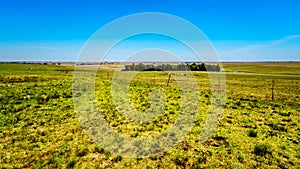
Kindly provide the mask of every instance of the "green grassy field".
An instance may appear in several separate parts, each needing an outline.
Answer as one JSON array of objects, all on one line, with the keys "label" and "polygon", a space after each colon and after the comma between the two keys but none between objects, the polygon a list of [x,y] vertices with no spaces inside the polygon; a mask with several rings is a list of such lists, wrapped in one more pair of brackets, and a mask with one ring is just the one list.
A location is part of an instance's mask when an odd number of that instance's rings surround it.
[{"label": "green grassy field", "polygon": [[[218,127],[212,136],[204,142],[200,142],[199,137],[211,103],[211,96],[210,83],[207,73],[199,72],[193,73],[199,83],[200,101],[200,106],[195,124],[189,134],[173,148],[158,155],[146,158],[126,158],[110,152],[103,147],[96,145],[88,136],[81,126],[74,109],[72,89],[73,73],[73,67],[49,65],[17,64],[0,64],[0,168],[300,168],[300,74],[300,63],[294,62],[290,63],[227,63],[223,65],[226,72],[226,101],[225,108]],[[98,105],[110,126],[120,133],[133,137],[143,137],[152,136],[162,133],[175,122],[180,109],[180,90],[173,79],[167,87],[168,74],[161,72],[140,72],[131,83],[129,95],[135,108],[141,111],[146,111],[150,106],[148,95],[154,89],[163,88],[168,101],[165,109],[161,115],[151,123],[141,124],[124,118],[117,110],[111,100],[111,81],[113,74],[107,66],[97,73],[96,84],[96,96]],[[272,83],[274,89],[272,98]]]},{"label": "green grassy field", "polygon": [[237,72],[254,73],[268,74],[287,75],[300,75],[300,71],[299,62],[265,62],[259,63],[260,62],[256,63],[225,63],[224,65],[227,72],[234,72],[239,71]]}]

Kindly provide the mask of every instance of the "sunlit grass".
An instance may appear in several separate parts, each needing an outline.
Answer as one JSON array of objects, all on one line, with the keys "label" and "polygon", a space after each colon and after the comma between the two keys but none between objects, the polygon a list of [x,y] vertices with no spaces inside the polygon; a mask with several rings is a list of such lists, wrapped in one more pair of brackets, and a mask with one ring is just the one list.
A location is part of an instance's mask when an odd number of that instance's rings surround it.
[{"label": "sunlit grass", "polygon": [[[300,76],[287,77],[282,75],[273,76],[261,75],[227,75],[227,98],[224,111],[218,127],[215,132],[209,139],[202,143],[198,140],[210,106],[211,97],[210,84],[206,73],[194,73],[198,82],[200,105],[194,127],[185,138],[174,147],[166,152],[152,157],[135,159],[122,157],[107,151],[102,147],[95,144],[82,129],[75,113],[72,96],[72,67],[64,67],[45,65],[39,65],[36,71],[29,70],[27,65],[1,65],[0,101],[0,168],[123,168],[234,168],[295,168],[300,165],[299,143],[300,139],[299,133],[300,123],[299,115],[300,111],[299,89],[300,85]],[[144,137],[157,135],[163,132],[174,123],[179,112],[180,106],[180,91],[174,79],[167,87],[168,74],[161,72],[144,72],[137,74],[132,82],[129,95],[135,108],[141,111],[146,111],[150,105],[148,96],[152,89],[163,89],[168,100],[165,111],[155,121],[145,124],[141,124],[130,120],[124,117],[119,113],[111,100],[111,81],[114,72],[102,71],[98,72],[96,83],[96,92],[97,102],[108,122],[118,132],[134,137]],[[275,80],[275,101],[271,99],[271,88],[272,80]],[[183,79],[188,83],[190,79]]]}]

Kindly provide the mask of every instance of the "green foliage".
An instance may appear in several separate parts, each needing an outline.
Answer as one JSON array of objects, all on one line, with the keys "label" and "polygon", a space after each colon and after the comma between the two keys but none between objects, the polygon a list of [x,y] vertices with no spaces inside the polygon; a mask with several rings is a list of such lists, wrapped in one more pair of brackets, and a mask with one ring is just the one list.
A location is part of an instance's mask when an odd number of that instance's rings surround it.
[{"label": "green foliage", "polygon": [[76,164],[77,160],[75,158],[71,158],[69,162],[67,164],[67,168],[74,168]]},{"label": "green foliage", "polygon": [[255,144],[254,151],[255,155],[264,156],[267,154],[271,154],[272,153],[271,146],[269,144],[265,143],[261,143],[256,145]]},{"label": "green foliage", "polygon": [[241,154],[239,153],[237,156],[238,161],[241,163],[244,161],[245,157]]},{"label": "green foliage", "polygon": [[257,131],[253,130],[255,129],[251,129],[247,131],[249,137],[257,137]]},{"label": "green foliage", "polygon": [[157,64],[153,65],[140,63],[136,64],[132,63],[132,65],[125,65],[123,71],[203,71],[220,72],[220,66],[218,65],[213,65],[202,63],[182,64],[184,63],[178,64]]}]

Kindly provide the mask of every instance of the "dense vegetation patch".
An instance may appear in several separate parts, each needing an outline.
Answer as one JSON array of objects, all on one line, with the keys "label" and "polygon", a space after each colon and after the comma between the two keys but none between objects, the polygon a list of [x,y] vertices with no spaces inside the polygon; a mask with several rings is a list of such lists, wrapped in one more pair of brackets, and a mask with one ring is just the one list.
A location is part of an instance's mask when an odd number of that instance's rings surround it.
[{"label": "dense vegetation patch", "polygon": [[219,65],[214,65],[210,64],[200,63],[182,64],[184,63],[178,64],[147,64],[139,63],[137,64],[133,63],[130,65],[125,65],[123,71],[203,71],[220,72],[221,70]]}]

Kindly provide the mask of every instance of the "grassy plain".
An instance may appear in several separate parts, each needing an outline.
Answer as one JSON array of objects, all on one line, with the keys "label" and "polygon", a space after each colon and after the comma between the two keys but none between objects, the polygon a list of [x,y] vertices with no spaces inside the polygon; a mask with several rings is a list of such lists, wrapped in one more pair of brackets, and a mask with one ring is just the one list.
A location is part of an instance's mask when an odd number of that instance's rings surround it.
[{"label": "grassy plain", "polygon": [[[193,128],[185,138],[169,151],[152,157],[144,158],[125,158],[107,151],[93,142],[81,127],[74,110],[72,88],[73,67],[67,66],[20,64],[0,64],[0,168],[299,168],[300,164],[300,74],[300,63],[282,63],[223,63],[226,73],[226,88],[227,98],[224,111],[218,127],[213,135],[202,144],[199,140],[200,133],[209,109],[211,98],[210,83],[207,73],[199,72],[193,72],[199,83],[200,101],[199,113]],[[163,88],[168,101],[165,111],[155,121],[142,125],[122,117],[111,101],[110,88],[113,72],[106,68],[97,72],[96,89],[97,102],[110,126],[122,133],[135,137],[151,136],[161,133],[175,121],[180,109],[180,92],[174,80],[172,79],[169,86],[166,86],[168,75],[163,72],[140,72],[131,83],[130,96],[134,106],[139,110],[146,111],[150,106],[148,95],[152,89]],[[272,85],[274,79],[274,99],[272,102]]]}]

